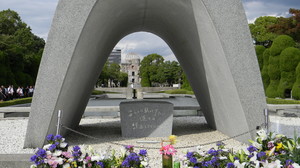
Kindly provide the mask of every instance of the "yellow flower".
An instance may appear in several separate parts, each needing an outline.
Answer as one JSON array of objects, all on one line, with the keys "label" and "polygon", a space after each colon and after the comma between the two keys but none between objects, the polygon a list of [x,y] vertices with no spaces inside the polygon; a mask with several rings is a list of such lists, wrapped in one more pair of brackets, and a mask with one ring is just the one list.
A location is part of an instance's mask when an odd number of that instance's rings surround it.
[{"label": "yellow flower", "polygon": [[276,150],[277,151],[281,149],[284,149],[283,145],[281,144],[283,143],[277,143]]},{"label": "yellow flower", "polygon": [[170,135],[169,138],[169,139],[171,143],[171,144],[175,144],[177,142],[176,138],[178,138],[174,135]]}]

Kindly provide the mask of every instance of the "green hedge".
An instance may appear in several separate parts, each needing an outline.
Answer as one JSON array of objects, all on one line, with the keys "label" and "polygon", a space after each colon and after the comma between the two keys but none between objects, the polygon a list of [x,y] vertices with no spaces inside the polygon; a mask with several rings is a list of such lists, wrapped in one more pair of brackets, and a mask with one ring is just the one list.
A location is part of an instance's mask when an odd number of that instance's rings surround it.
[{"label": "green hedge", "polygon": [[288,89],[292,90],[293,86],[293,85],[295,82],[295,73],[294,71],[290,72],[284,72],[284,70],[281,74],[281,78],[278,86],[277,92],[279,97],[284,98],[285,98],[285,90]]},{"label": "green hedge", "polygon": [[265,50],[264,49],[263,58],[263,67],[261,71],[261,73],[264,89],[264,90],[266,94],[266,90],[269,85],[270,81],[270,78],[268,74],[269,56],[270,58],[270,50],[269,48]]},{"label": "green hedge", "polygon": [[281,35],[277,37],[274,41],[271,47],[270,48],[271,55],[274,56],[280,55],[281,52],[286,48],[290,47],[294,47],[296,43],[295,42],[292,37],[285,35]]},{"label": "green hedge", "polygon": [[290,72],[295,71],[296,68],[300,60],[300,50],[296,48],[292,47],[290,47],[283,50],[280,55],[280,68],[281,72],[285,71],[286,72]]},{"label": "green hedge", "polygon": [[258,46],[255,46],[256,53],[260,69],[261,71],[263,67],[264,62],[263,64],[264,59],[263,61],[264,57],[263,59],[264,55],[264,51],[267,49],[265,47],[261,45],[256,45]]},{"label": "green hedge", "polygon": [[271,80],[280,80],[280,74],[281,76],[280,67],[280,57],[278,56],[270,56],[269,58],[268,73],[269,76]]},{"label": "green hedge", "polygon": [[28,98],[15,99],[13,100],[0,102],[0,107],[12,106],[13,105],[22,104],[31,103],[32,101],[32,97],[28,97]]},{"label": "green hedge", "polygon": [[170,90],[164,91],[164,93],[171,94],[188,94],[193,95],[194,93],[195,92],[184,89],[177,89],[175,90]]},{"label": "green hedge", "polygon": [[270,98],[274,98],[279,96],[277,92],[277,89],[279,84],[279,80],[271,80],[269,86],[267,88],[266,92],[266,96]]},{"label": "green hedge", "polygon": [[293,86],[292,91],[292,97],[295,99],[299,100],[300,98],[300,63],[298,63],[298,65],[296,69],[296,81]]},{"label": "green hedge", "polygon": [[269,104],[300,104],[300,101],[296,100],[292,100],[278,99],[272,98],[268,98],[266,100],[268,105]]},{"label": "green hedge", "polygon": [[106,93],[103,91],[93,90],[92,93],[92,95],[100,95]]}]

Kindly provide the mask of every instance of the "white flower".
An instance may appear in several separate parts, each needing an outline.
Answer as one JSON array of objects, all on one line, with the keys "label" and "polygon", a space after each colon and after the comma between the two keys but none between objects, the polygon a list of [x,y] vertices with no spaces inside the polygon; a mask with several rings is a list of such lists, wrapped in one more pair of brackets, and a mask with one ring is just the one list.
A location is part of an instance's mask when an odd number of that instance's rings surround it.
[{"label": "white flower", "polygon": [[62,142],[61,144],[60,142],[60,148],[65,148],[68,144],[66,142]]},{"label": "white flower", "polygon": [[221,149],[225,152],[229,152],[229,149]]},{"label": "white flower", "polygon": [[63,168],[70,168],[71,167],[69,163],[65,163],[63,166]]},{"label": "white flower", "polygon": [[257,161],[257,152],[253,152],[253,157],[249,158],[251,159],[249,160],[254,162]]},{"label": "white flower", "polygon": [[196,150],[199,154],[202,150],[203,146],[197,146],[196,149]]},{"label": "white flower", "polygon": [[64,164],[63,163],[63,159],[61,158],[56,158],[55,161],[60,165]]},{"label": "white flower", "polygon": [[36,165],[31,165],[30,168],[36,168]]},{"label": "white flower", "polygon": [[257,133],[262,140],[266,140],[267,139],[267,135],[265,131],[265,130],[262,129],[257,132]]},{"label": "white flower", "polygon": [[235,159],[234,164],[236,167],[237,168],[244,168],[246,163],[245,162],[241,164],[239,161],[240,160],[236,160]]},{"label": "white flower", "polygon": [[300,168],[299,164],[295,163],[294,163],[291,165],[295,168]]},{"label": "white flower", "polygon": [[252,145],[258,149],[261,150],[262,148],[262,144],[260,144],[257,142],[253,142]]},{"label": "white flower", "polygon": [[48,145],[44,145],[43,149],[45,150],[49,149],[49,147],[53,144],[46,144]]},{"label": "white flower", "polygon": [[148,166],[148,162],[144,161],[141,161],[141,163],[144,167]]},{"label": "white flower", "polygon": [[91,161],[100,161],[101,159],[101,157],[96,155],[97,156],[92,156],[91,159]]},{"label": "white flower", "polygon": [[62,153],[62,151],[60,150],[55,150],[52,155],[55,156],[60,156]]},{"label": "white flower", "polygon": [[223,156],[218,159],[222,160],[226,160],[227,158],[228,157],[223,157]]},{"label": "white flower", "polygon": [[279,160],[273,161],[275,162],[271,162],[269,163],[266,159],[266,162],[262,162],[262,163],[264,167],[265,168],[280,168],[283,166],[281,165]]}]

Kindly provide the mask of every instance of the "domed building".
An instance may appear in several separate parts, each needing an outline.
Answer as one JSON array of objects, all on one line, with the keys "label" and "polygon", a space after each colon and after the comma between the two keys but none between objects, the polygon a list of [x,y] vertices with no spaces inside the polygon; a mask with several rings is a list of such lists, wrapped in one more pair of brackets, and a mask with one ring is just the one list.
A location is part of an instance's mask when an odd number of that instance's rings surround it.
[{"label": "domed building", "polygon": [[140,84],[140,80],[141,80],[139,76],[140,60],[140,56],[138,54],[134,53],[129,53],[125,56],[123,64],[122,62],[121,65],[121,71],[127,73],[128,75],[128,84],[133,84],[135,86],[139,86]]}]

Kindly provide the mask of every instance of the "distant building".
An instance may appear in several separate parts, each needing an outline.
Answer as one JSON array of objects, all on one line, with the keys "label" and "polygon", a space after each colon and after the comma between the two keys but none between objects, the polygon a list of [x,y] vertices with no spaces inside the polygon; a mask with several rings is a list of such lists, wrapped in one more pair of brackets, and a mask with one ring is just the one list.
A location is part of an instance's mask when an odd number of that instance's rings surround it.
[{"label": "distant building", "polygon": [[137,54],[133,53],[128,53],[125,58],[123,63],[121,65],[121,71],[124,72],[128,74],[128,84],[134,84],[134,86],[139,86],[140,84],[141,78],[140,80],[139,74],[140,62],[140,58]]},{"label": "distant building", "polygon": [[108,62],[111,63],[121,64],[121,49],[113,49],[113,50],[108,58]]}]

